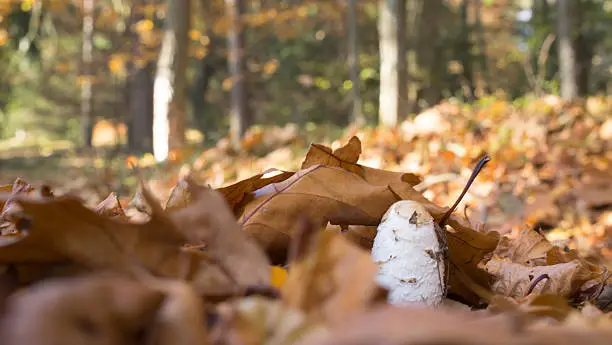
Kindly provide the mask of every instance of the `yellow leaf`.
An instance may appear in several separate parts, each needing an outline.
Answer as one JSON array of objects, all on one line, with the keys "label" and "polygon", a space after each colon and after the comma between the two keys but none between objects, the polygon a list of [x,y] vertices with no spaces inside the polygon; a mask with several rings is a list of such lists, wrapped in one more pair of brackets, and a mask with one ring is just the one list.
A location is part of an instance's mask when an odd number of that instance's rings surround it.
[{"label": "yellow leaf", "polygon": [[0,31],[0,46],[1,46],[5,45],[8,40],[8,34],[6,30],[2,29]]},{"label": "yellow leaf", "polygon": [[287,270],[279,266],[271,266],[270,271],[270,281],[272,286],[277,288],[281,288],[284,284],[286,280],[287,276]]},{"label": "yellow leaf", "polygon": [[189,35],[190,39],[196,41],[194,40],[199,40],[201,36],[201,33],[197,30],[191,30],[189,33]]},{"label": "yellow leaf", "polygon": [[279,65],[279,61],[276,59],[272,59],[265,63],[264,68],[263,67],[265,75],[270,75],[274,73],[277,69]]},{"label": "yellow leaf", "polygon": [[154,25],[152,21],[148,19],[143,19],[145,20],[141,20],[134,25],[134,31],[139,32],[137,33],[142,33],[150,31],[154,28]]}]

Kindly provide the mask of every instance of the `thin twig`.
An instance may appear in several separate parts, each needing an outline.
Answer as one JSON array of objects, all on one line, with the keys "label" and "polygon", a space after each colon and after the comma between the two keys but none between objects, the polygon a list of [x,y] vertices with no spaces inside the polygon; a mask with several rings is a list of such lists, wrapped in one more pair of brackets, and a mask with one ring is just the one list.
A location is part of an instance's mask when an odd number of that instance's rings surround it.
[{"label": "thin twig", "polygon": [[470,226],[470,227],[474,227],[473,226],[471,222],[467,213],[467,211],[469,207],[469,206],[467,203],[464,207],[463,214],[464,212],[464,217]]},{"label": "thin twig", "polygon": [[540,282],[545,279],[549,280],[550,278],[551,277],[547,274],[542,274],[532,281],[532,282],[529,287],[526,295],[530,295],[538,284]]},{"label": "thin twig", "polygon": [[478,162],[466,184],[464,188],[459,196],[456,200],[452,207],[443,215],[439,222],[439,226],[443,229],[446,223],[472,184],[482,169],[491,159],[489,155],[485,154]]}]

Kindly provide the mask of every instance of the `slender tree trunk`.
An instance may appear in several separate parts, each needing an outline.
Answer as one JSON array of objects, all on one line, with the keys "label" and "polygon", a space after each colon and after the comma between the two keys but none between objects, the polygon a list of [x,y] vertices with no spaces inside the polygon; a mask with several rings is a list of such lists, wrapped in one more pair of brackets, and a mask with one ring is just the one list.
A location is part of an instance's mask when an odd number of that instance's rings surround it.
[{"label": "slender tree trunk", "polygon": [[406,55],[406,34],[405,30],[406,22],[406,0],[380,0],[379,5],[379,16],[378,20],[380,59],[380,84],[379,107],[379,121],[382,126],[391,127],[396,126],[400,118],[407,114],[407,104],[406,100],[407,94]]},{"label": "slender tree trunk", "polygon": [[206,116],[206,97],[210,82],[217,71],[224,67],[225,62],[218,58],[216,52],[218,40],[212,30],[208,30],[207,34],[210,39],[208,46],[208,53],[203,59],[199,60],[193,84],[190,90],[190,97],[194,117],[200,131],[206,134],[211,133],[216,125],[212,119]]},{"label": "slender tree trunk", "polygon": [[559,50],[558,48],[560,71],[560,83],[561,95],[563,99],[568,100],[574,99],[577,95],[576,75],[575,70],[576,66],[575,57],[575,53],[572,45],[571,28],[572,28],[569,11],[570,7],[570,0],[557,0],[557,35]]},{"label": "slender tree trunk", "polygon": [[94,16],[95,0],[83,0],[83,13],[82,36],[82,67],[81,90],[81,121],[83,145],[90,148],[93,146],[93,100],[92,95],[93,73],[93,45],[94,23]]},{"label": "slender tree trunk", "polygon": [[234,149],[240,150],[240,141],[250,125],[251,117],[248,106],[248,96],[246,82],[246,70],[244,54],[244,34],[241,16],[244,11],[244,5],[243,0],[225,0],[226,8],[226,14],[229,18],[230,26],[228,34],[228,48],[229,52],[228,61],[228,68],[232,83],[230,97],[231,95],[231,107],[230,111],[231,121],[230,135]]},{"label": "slender tree trunk", "polygon": [[482,0],[475,0],[474,8],[475,12],[475,33],[477,36],[477,42],[479,54],[478,58],[479,62],[479,67],[481,83],[481,91],[486,94],[490,93],[489,84],[490,86],[490,80],[488,66],[486,47],[485,29],[482,23]]},{"label": "slender tree trunk", "polygon": [[[128,134],[128,145],[131,150],[137,152],[153,152],[153,63],[144,59],[140,37],[137,32],[131,32],[132,46],[132,61],[128,80],[129,86],[129,111]],[[142,13],[143,7],[146,3],[146,0],[134,0],[130,20],[133,25],[144,18]]]},{"label": "slender tree trunk", "polygon": [[180,150],[185,144],[185,129],[187,90],[186,73],[188,58],[188,34],[190,26],[190,0],[167,0],[167,9],[165,29],[158,61],[154,87],[154,106],[153,139],[154,156],[157,161],[162,161],[168,158],[170,150]]},{"label": "slender tree trunk", "polygon": [[441,35],[441,29],[445,25],[444,20],[445,10],[443,0],[427,0],[423,1],[419,31],[418,43],[421,48],[418,57],[418,63],[422,68],[426,69],[426,81],[421,90],[421,99],[427,102],[427,106],[432,106],[441,100],[444,87],[444,78],[446,74],[446,47],[444,42],[440,39]]},{"label": "slender tree trunk", "polygon": [[469,101],[473,100],[474,96],[473,65],[472,67],[473,58],[471,52],[472,43],[471,41],[470,28],[468,20],[468,12],[470,4],[470,0],[462,0],[460,10],[462,26],[461,32],[461,36],[459,40],[458,52],[462,67],[462,76],[463,80],[461,81],[462,87],[464,90],[464,96]]},{"label": "slender tree trunk", "polygon": [[348,28],[348,63],[350,79],[352,83],[352,95],[353,101],[351,121],[358,126],[362,126],[366,123],[362,110],[362,101],[360,91],[359,66],[358,49],[358,35],[357,20],[356,16],[357,12],[357,0],[349,0],[348,7],[348,16],[347,20]]},{"label": "slender tree trunk", "polygon": [[574,47],[576,63],[576,74],[577,94],[580,96],[585,96],[589,94],[590,84],[590,77],[595,48],[588,32],[584,30],[585,25],[584,21],[589,19],[584,17],[588,14],[587,10],[591,9],[592,1],[583,0],[581,6],[577,6],[580,4],[574,4],[571,9],[575,20],[574,27],[581,28],[579,29],[574,41]]}]

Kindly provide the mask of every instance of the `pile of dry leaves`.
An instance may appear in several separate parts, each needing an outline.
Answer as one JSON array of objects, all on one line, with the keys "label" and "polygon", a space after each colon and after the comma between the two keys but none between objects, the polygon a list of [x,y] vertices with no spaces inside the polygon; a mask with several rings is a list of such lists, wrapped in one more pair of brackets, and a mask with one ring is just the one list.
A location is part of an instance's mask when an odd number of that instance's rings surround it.
[{"label": "pile of dry leaves", "polygon": [[368,251],[385,210],[400,199],[420,202],[438,222],[449,208],[432,203],[419,192],[424,181],[416,174],[393,172],[360,165],[361,141],[355,136],[338,149],[312,144],[298,172],[271,169],[223,188],[212,189],[185,178],[178,181],[164,207],[144,186],[128,205],[122,205],[114,193],[93,209],[73,196],[56,196],[48,187],[35,188],[20,180],[1,188],[0,259],[3,269],[0,279],[0,338],[5,345],[156,344],[306,344],[573,344],[577,342],[608,345],[612,330],[609,276],[604,266],[596,265],[565,246],[554,245],[533,229],[523,229],[509,238],[489,227],[475,227],[462,216],[453,215],[447,222],[450,279],[447,304],[437,310],[386,305],[386,292],[375,283],[377,268]]}]

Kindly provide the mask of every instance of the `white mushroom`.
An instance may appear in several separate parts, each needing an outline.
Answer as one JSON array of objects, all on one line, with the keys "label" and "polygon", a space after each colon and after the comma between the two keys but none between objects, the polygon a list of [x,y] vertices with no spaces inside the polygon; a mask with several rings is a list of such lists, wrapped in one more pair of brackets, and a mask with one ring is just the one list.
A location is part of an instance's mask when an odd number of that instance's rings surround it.
[{"label": "white mushroom", "polygon": [[446,242],[439,236],[445,236],[437,230],[433,218],[418,201],[403,200],[395,203],[388,209],[378,227],[372,251],[372,257],[379,267],[377,278],[378,283],[389,290],[388,302],[397,305],[415,305],[438,306],[444,299],[446,290],[445,273],[445,262]]}]

